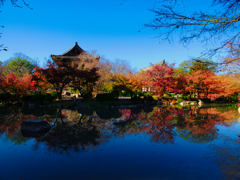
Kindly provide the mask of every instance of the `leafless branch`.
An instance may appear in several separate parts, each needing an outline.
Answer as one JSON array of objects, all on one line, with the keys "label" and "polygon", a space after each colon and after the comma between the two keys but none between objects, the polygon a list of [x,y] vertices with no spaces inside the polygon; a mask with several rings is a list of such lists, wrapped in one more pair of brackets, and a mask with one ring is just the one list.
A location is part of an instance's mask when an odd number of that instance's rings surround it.
[{"label": "leafless branch", "polygon": [[208,45],[210,42],[214,42],[221,43],[219,47],[211,49],[202,55],[207,56],[211,57],[220,52],[230,44],[234,44],[239,41],[240,37],[240,0],[231,0],[227,1],[219,0],[212,0],[212,9],[216,6],[221,6],[223,11],[219,11],[204,12],[200,10],[192,13],[188,15],[184,12],[178,12],[175,8],[176,3],[179,0],[162,0],[165,2],[171,2],[167,5],[162,5],[161,8],[154,8],[149,10],[155,14],[155,18],[152,23],[146,24],[145,23],[145,27],[160,31],[159,32],[159,36],[162,41],[168,41],[171,43],[173,42],[172,37],[174,33],[179,34],[179,40],[183,45],[187,45],[195,39],[200,40]]}]

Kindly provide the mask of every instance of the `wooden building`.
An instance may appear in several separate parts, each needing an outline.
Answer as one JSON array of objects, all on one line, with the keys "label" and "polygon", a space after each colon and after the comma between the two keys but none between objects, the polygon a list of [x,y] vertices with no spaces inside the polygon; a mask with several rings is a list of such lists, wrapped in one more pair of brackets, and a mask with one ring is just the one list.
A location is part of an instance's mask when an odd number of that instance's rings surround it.
[{"label": "wooden building", "polygon": [[[78,44],[77,41],[74,46],[70,49],[64,53],[60,55],[51,55],[52,60],[57,64],[64,63],[69,63],[72,65],[74,65],[80,68],[84,67],[84,69],[90,69],[97,66],[100,58],[100,56],[93,56],[88,53],[81,48]],[[63,90],[63,94],[68,94],[69,92],[69,87],[71,87],[71,85],[66,87]]]},{"label": "wooden building", "polygon": [[[149,66],[142,69],[140,69],[140,71],[134,75],[136,76],[140,75],[140,74],[149,70],[153,69],[154,66],[158,65],[159,66],[166,65],[165,60],[161,61],[155,64]],[[142,86],[142,92],[145,92],[150,91],[154,92],[154,89],[151,87],[144,86],[143,88]]]},{"label": "wooden building", "polygon": [[69,62],[69,63],[74,61],[75,62],[79,62],[86,63],[91,62],[95,60],[99,61],[100,57],[101,56],[92,56],[90,55],[79,46],[77,42],[76,42],[74,46],[66,52],[60,55],[51,55],[51,57],[56,64],[57,64],[62,61],[63,62]]},{"label": "wooden building", "polygon": [[154,66],[158,65],[162,66],[162,65],[166,64],[164,59],[163,61],[161,61],[155,64],[149,66],[142,69],[140,69],[140,71],[138,73],[144,72],[149,70],[153,69]]}]

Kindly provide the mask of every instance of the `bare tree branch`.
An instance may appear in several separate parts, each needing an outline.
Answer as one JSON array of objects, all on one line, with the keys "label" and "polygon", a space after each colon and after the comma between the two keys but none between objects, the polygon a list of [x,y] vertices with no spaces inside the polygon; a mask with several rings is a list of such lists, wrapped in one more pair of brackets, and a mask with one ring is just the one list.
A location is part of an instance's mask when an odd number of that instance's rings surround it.
[{"label": "bare tree branch", "polygon": [[[236,44],[240,39],[240,0],[212,0],[212,4],[211,7],[213,11],[205,12],[200,10],[192,13],[188,16],[184,11],[179,12],[176,10],[176,4],[180,0],[164,0],[162,1],[171,3],[167,5],[162,5],[161,8],[154,8],[149,10],[155,14],[155,18],[152,23],[146,24],[145,23],[145,27],[149,27],[154,30],[158,30],[162,41],[169,41],[171,44],[173,41],[172,37],[174,33],[179,33],[179,40],[183,45],[187,45],[191,43],[194,39],[200,40],[208,45],[211,42],[215,42],[220,43],[220,47],[212,48],[203,54],[203,56],[211,57],[220,52],[230,44]],[[188,0],[181,0],[182,3]],[[214,11],[214,7],[219,10]]]}]

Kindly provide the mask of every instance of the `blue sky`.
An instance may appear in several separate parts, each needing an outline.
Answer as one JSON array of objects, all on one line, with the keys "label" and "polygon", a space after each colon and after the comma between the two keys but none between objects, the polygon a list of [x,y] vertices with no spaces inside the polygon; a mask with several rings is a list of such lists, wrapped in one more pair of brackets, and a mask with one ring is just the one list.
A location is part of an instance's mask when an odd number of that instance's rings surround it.
[{"label": "blue sky", "polygon": [[[6,1],[1,9],[1,25],[5,26],[0,31],[3,33],[1,39],[1,44],[3,44],[8,48],[8,52],[1,51],[1,61],[7,60],[15,53],[21,52],[30,57],[39,60],[39,64],[42,65],[45,58],[49,58],[51,54],[59,55],[70,49],[77,41],[80,47],[87,51],[96,50],[99,55],[111,60],[120,59],[128,60],[134,68],[140,69],[161,61],[165,58],[165,62],[178,64],[185,60],[187,60],[191,57],[197,57],[204,49],[200,43],[195,42],[189,45],[187,48],[178,43],[177,34],[175,43],[171,45],[167,42],[159,44],[160,40],[156,37],[159,33],[150,29],[146,29],[143,25],[150,22],[154,18],[154,14],[147,9],[160,5],[154,0],[89,0],[85,1],[81,0],[71,0],[67,1],[59,0],[24,0],[31,5],[32,10],[26,7],[20,8],[13,7],[10,2]],[[194,3],[198,2],[201,9],[207,7],[205,3],[210,0],[195,0]],[[191,7],[196,4],[192,4]]]}]

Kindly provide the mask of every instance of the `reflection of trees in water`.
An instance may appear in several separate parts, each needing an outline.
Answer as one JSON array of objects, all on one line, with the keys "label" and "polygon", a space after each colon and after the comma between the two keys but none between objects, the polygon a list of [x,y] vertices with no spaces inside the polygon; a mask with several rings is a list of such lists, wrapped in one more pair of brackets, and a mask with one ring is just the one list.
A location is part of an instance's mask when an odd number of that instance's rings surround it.
[{"label": "reflection of trees in water", "polygon": [[[151,141],[155,142],[168,143],[174,143],[174,139],[177,135],[177,132],[184,139],[190,142],[199,143],[204,143],[209,142],[217,138],[217,130],[216,125],[230,126],[231,122],[228,118],[228,112],[221,113],[215,108],[202,108],[191,106],[193,107],[186,107],[183,109],[175,107],[168,108],[166,107],[161,107],[153,110],[153,112],[149,113],[140,112],[136,114],[129,110],[122,110],[123,116],[127,120],[114,123],[115,127],[114,132],[115,134],[138,133],[145,133],[151,136]],[[228,111],[230,112],[232,118],[232,111]]]},{"label": "reflection of trees in water", "polygon": [[144,120],[143,123],[144,131],[148,134],[152,135],[151,140],[155,142],[162,143],[167,144],[165,143],[169,143],[173,144],[174,142],[174,137],[177,135],[175,131],[175,128],[184,126],[184,110],[176,108],[159,108],[154,110],[152,116]]},{"label": "reflection of trees in water", "polygon": [[194,143],[207,143],[212,141],[216,139],[217,139],[218,134],[213,129],[213,132],[211,133],[198,134],[194,134],[190,131],[186,129],[181,129],[183,130],[179,130],[178,133],[181,138],[189,142]]},{"label": "reflection of trees in water", "polygon": [[133,133],[139,134],[140,133],[145,133],[149,135],[151,135],[151,141],[158,142],[169,143],[173,143],[174,138],[172,137],[176,135],[176,134],[173,130],[175,127],[173,123],[171,121],[174,117],[172,109],[160,108],[156,110],[155,110],[149,114],[143,111],[137,111],[139,112],[128,110],[130,109],[122,110],[123,116],[127,119],[125,120],[114,123],[115,127],[114,133],[116,134]]},{"label": "reflection of trees in water", "polygon": [[214,144],[210,145],[210,149],[212,150],[211,154],[208,155],[208,158],[211,158],[217,163],[223,174],[224,179],[231,180],[240,179],[240,140],[239,136],[237,139],[232,139],[228,137],[223,137],[224,139],[224,144],[221,145],[223,146],[216,145]]},{"label": "reflection of trees in water", "polygon": [[221,125],[226,127],[230,126],[233,121],[235,121],[236,113],[237,112],[231,109],[230,108],[227,112],[226,110],[222,111],[222,108],[218,107],[202,108],[195,107],[191,107],[187,112],[186,121],[187,122],[184,128],[178,128],[178,130],[179,136],[183,138],[183,139],[193,143],[205,143],[210,142],[217,138],[218,135],[217,130],[218,132],[216,125]]},{"label": "reflection of trees in water", "polygon": [[75,152],[79,152],[90,151],[95,150],[95,147],[106,142],[110,135],[107,133],[111,124],[111,122],[103,121],[99,118],[94,118],[92,119],[88,116],[83,116],[85,115],[80,116],[78,112],[69,110],[63,110],[62,112],[60,109],[56,116],[55,124],[50,132],[46,135],[40,138],[36,139],[35,149],[38,149],[39,144],[43,143],[48,146],[48,151],[52,151],[54,153],[66,154],[70,154],[73,150]]},{"label": "reflection of trees in water", "polygon": [[[30,114],[23,114],[21,113],[21,109],[15,108],[13,109],[9,109],[0,119],[0,135],[4,135],[3,139],[4,138],[8,139],[10,142],[14,142],[16,144],[14,145],[19,145],[28,141],[31,138],[24,137],[21,133],[21,125],[23,121],[30,119],[39,119],[39,118]],[[43,119],[45,120],[49,120],[48,116]]]},{"label": "reflection of trees in water", "polygon": [[143,133],[142,130],[142,120],[146,118],[147,116],[147,114],[144,110],[136,108],[134,109],[123,109],[121,110],[122,116],[121,114],[121,119],[113,123],[114,125],[112,132],[115,135],[113,136],[123,137],[129,133],[136,133],[138,134]]},{"label": "reflection of trees in water", "polygon": [[112,110],[106,109],[98,109],[97,108],[96,113],[101,119],[107,119],[116,118],[120,118],[122,114],[120,110],[118,109],[110,109]]},{"label": "reflection of trees in water", "polygon": [[27,137],[23,137],[22,132],[21,134],[20,128],[19,130],[15,132],[12,134],[6,134],[5,137],[9,140],[11,141],[9,142],[14,142],[15,145],[20,145],[27,142],[27,141],[31,139]]},{"label": "reflection of trees in water", "polygon": [[0,119],[0,134],[5,136],[3,137],[11,141],[9,142],[13,142],[17,145],[19,145],[28,141],[30,139],[28,138],[24,138],[22,135],[20,130],[22,122],[28,118],[24,116],[19,113],[19,109],[15,108],[17,109],[12,109],[2,117]]},{"label": "reflection of trees in water", "polygon": [[[39,144],[44,143],[48,146],[51,151],[58,153],[68,153],[72,151],[83,151],[94,150],[96,146],[106,142],[113,136],[124,136],[130,134],[140,134],[144,133],[149,135],[151,139],[150,140],[157,143],[174,143],[174,139],[178,135],[189,142],[200,143],[208,142],[214,140],[217,136],[217,130],[216,125],[221,125],[228,126],[232,123],[237,111],[230,109],[227,111],[223,111],[218,108],[203,108],[193,107],[184,107],[184,109],[175,107],[159,107],[150,112],[145,109],[131,109],[115,110],[107,116],[104,115],[112,110],[107,110],[101,114],[101,108],[96,112],[92,111],[86,111],[87,115],[81,110],[82,117],[78,111],[66,110],[60,110],[54,115],[44,117],[49,122],[53,122],[53,128],[49,133],[42,137],[37,139],[35,147],[37,149]],[[8,115],[0,119],[0,134],[6,134],[4,136],[16,144],[20,144],[22,137],[24,143],[27,139],[20,136],[19,131],[22,122],[27,119],[39,118],[28,114],[30,112],[25,109],[25,116],[17,110],[15,115]],[[98,113],[100,117],[91,119],[88,115],[97,115]],[[111,119],[104,119],[107,117]]]},{"label": "reflection of trees in water", "polygon": [[38,108],[21,108],[20,111],[22,115],[32,115],[36,117],[41,117],[45,115],[55,115],[57,113],[57,109],[55,108],[40,108],[36,107]]}]

